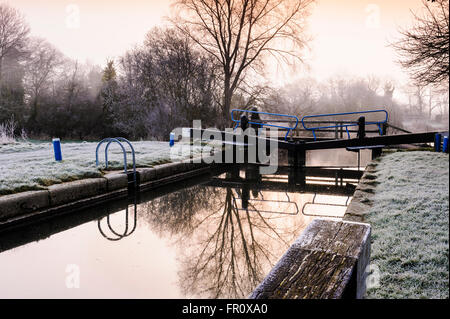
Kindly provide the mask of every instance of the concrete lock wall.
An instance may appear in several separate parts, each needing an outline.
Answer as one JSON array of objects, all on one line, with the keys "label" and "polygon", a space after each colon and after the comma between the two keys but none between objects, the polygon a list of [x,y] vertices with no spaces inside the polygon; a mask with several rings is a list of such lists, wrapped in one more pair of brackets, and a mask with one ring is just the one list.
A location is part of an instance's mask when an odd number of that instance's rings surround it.
[{"label": "concrete lock wall", "polygon": [[[30,191],[14,194],[0,196],[0,223],[7,224],[9,220],[26,216],[32,215],[38,212],[59,207],[63,208],[68,204],[76,203],[78,201],[97,200],[102,196],[106,198],[110,195],[127,195],[128,181],[128,176],[122,172],[114,172],[106,174],[105,177],[86,179],[49,186],[47,190]],[[146,188],[150,188],[181,180],[205,173],[210,165],[203,163],[193,163],[190,159],[185,161],[160,165],[152,168],[141,168],[136,170],[141,187]]]}]

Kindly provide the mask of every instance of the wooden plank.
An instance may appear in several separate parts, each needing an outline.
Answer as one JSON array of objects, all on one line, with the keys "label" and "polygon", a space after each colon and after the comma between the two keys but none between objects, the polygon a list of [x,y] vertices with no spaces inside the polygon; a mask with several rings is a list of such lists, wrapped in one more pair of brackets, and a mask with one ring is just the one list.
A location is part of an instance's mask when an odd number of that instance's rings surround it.
[{"label": "wooden plank", "polygon": [[278,270],[265,285],[263,289],[256,290],[251,297],[253,299],[321,299],[332,298],[336,299],[344,293],[346,283],[349,282],[354,264],[354,259],[316,251],[310,251],[302,249],[292,248],[284,257],[284,263],[276,270]]},{"label": "wooden plank", "polygon": [[366,224],[343,221],[336,221],[328,219],[315,219],[307,228],[299,238],[289,249],[269,274],[253,292],[249,297],[253,299],[319,299],[362,298],[365,292],[366,268],[369,262],[370,248],[370,225]]}]

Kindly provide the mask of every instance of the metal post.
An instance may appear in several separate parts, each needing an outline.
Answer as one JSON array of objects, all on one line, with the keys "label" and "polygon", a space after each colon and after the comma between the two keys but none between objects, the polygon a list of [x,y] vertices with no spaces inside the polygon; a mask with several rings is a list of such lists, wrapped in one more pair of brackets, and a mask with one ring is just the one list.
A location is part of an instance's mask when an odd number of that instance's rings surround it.
[{"label": "metal post", "polygon": [[250,192],[249,188],[247,184],[244,184],[242,188],[241,194],[242,194],[241,198],[242,204],[241,202],[242,208],[242,209],[247,210],[248,208],[249,201],[250,197]]},{"label": "metal post", "polygon": [[59,138],[55,138],[52,140],[54,151],[55,161],[62,161],[62,155],[60,139]]},{"label": "metal post", "polygon": [[175,139],[175,135],[172,131],[170,134],[169,146],[171,147],[174,146]]},{"label": "metal post", "polygon": [[227,178],[229,174],[230,178],[237,179],[240,177],[240,170],[239,166],[235,165],[237,166],[233,166],[231,170],[227,174]]},{"label": "metal post", "polygon": [[372,160],[373,160],[379,157],[380,155],[381,157],[382,152],[382,148],[373,148],[372,151]]},{"label": "metal post", "polygon": [[[244,134],[244,143],[244,144],[248,145],[248,136],[243,133],[249,126],[249,120],[247,116],[246,115],[242,115],[240,119],[240,126],[242,130],[242,134]],[[244,163],[247,163],[248,161],[248,147],[243,146],[244,158]],[[238,146],[237,145],[235,149],[236,151],[238,150]],[[237,156],[236,157],[237,159]]]},{"label": "metal post", "polygon": [[304,169],[306,162],[306,150],[303,148],[295,150],[288,150],[288,161],[291,168],[288,177],[288,183],[293,185],[298,184],[302,186],[306,185],[305,176],[305,169]]},{"label": "metal post", "polygon": [[[261,119],[259,115],[259,113],[251,113],[250,118],[251,123],[252,121],[251,127],[255,129],[257,137],[259,134],[259,128],[262,126],[254,123],[261,123]],[[258,112],[257,108],[253,108],[252,111],[254,112]]]},{"label": "metal post", "polygon": [[245,169],[245,177],[246,181],[250,181],[257,182],[261,180],[261,175],[259,171],[259,167],[254,165],[248,165]]},{"label": "metal post", "polygon": [[358,129],[357,138],[361,139],[365,138],[365,118],[364,116],[360,116],[358,120]]},{"label": "metal post", "polygon": [[449,152],[448,145],[448,136],[444,136],[443,141],[442,153],[443,152],[447,153]]},{"label": "metal post", "polygon": [[358,171],[360,171],[360,149],[358,149]]},{"label": "metal post", "polygon": [[441,138],[442,138],[440,133],[436,133],[435,136],[435,143],[434,141],[435,150],[436,152],[440,152],[441,150]]},{"label": "metal post", "polygon": [[243,131],[244,131],[248,128],[249,122],[249,120],[247,116],[246,115],[242,115],[240,119],[240,126],[242,130]]}]

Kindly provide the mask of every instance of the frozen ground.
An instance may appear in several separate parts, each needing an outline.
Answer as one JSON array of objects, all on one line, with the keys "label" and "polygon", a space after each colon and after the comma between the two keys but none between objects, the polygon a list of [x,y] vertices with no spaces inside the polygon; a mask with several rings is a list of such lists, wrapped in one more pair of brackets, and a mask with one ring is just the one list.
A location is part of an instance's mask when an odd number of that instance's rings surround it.
[{"label": "frozen ground", "polygon": [[399,152],[383,156],[377,167],[377,185],[374,197],[374,205],[371,209],[367,220],[372,226],[372,241],[371,264],[379,266],[380,284],[378,288],[368,289],[368,298],[449,298],[449,158],[448,154],[414,151],[416,152]]},{"label": "frozen ground", "polygon": [[[95,151],[97,143],[84,142],[80,143],[62,143],[63,162],[54,162],[53,148],[52,143],[17,142],[0,146],[0,195],[29,190],[42,189],[49,185],[78,179],[103,176],[101,169],[104,169],[104,151],[105,143],[99,152],[100,167],[95,166]],[[178,154],[171,157],[171,149],[168,142],[143,141],[145,142],[132,142],[136,152],[136,161],[137,167],[150,167],[157,164],[180,160],[189,157]],[[123,169],[123,156],[120,147],[116,144],[111,144],[109,154],[109,168]],[[201,146],[194,147],[194,153],[201,153]],[[128,165],[131,169],[131,153],[128,153]],[[175,144],[172,152],[179,148],[182,144]]]}]

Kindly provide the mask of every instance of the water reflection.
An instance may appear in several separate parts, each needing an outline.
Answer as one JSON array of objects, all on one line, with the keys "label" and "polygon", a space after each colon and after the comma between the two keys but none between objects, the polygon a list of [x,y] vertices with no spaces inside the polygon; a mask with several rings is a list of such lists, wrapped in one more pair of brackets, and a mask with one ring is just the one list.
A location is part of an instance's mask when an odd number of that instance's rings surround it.
[{"label": "water reflection", "polygon": [[[311,220],[314,214],[305,214],[292,218],[299,213],[299,205],[312,204],[306,200],[313,194],[313,203],[318,193],[335,194],[338,187],[342,194],[351,195],[354,189],[348,184],[342,182],[343,176],[334,177],[332,181],[322,178],[321,185],[310,184],[306,188],[293,186],[289,177],[281,174],[272,179],[272,184],[267,188],[267,181],[262,182],[263,177],[251,170],[231,172],[215,178],[205,184],[211,187],[198,186],[178,192],[144,204],[139,207],[139,214],[149,225],[152,230],[157,230],[161,237],[170,236],[172,244],[176,247],[180,267],[179,274],[179,285],[185,295],[209,298],[242,298],[247,296],[265,276],[284,252]],[[314,189],[314,193],[304,193],[307,188]],[[320,176],[330,174],[324,174],[314,174]]]},{"label": "water reflection", "polygon": [[[262,279],[270,268],[279,257],[279,252],[286,250],[299,229],[304,227],[303,223],[296,222],[291,225],[279,220],[279,215],[268,214],[269,208],[264,212],[250,202],[247,209],[238,206],[237,201],[241,194],[232,188],[224,189],[195,187],[188,193],[192,196],[189,201],[181,201],[177,202],[171,197],[145,204],[139,212],[150,225],[152,229],[158,228],[162,232],[172,235],[172,242],[177,248],[180,268],[179,275],[179,284],[184,294],[198,297],[217,298],[241,298],[246,296]],[[194,210],[190,204],[198,206],[196,198],[200,196],[207,196],[207,207],[202,207],[198,210]],[[168,218],[166,212],[174,212],[197,212],[185,215],[182,219]],[[174,231],[173,225],[177,226],[178,231]],[[170,211],[166,205],[171,205]],[[175,216],[184,216],[180,213]],[[174,213],[168,216],[174,217]]]},{"label": "water reflection", "polygon": [[[206,298],[242,298],[247,296],[267,274],[287,249],[316,215],[334,211],[324,209],[323,204],[336,208],[345,205],[353,193],[360,172],[348,170],[313,168],[292,175],[288,168],[281,168],[277,174],[262,176],[253,168],[236,169],[204,179],[200,182],[187,185],[176,185],[180,188],[175,191],[173,185],[165,191],[157,191],[141,194],[141,198],[130,201],[115,202],[112,206],[105,206],[80,213],[62,216],[0,235],[0,266],[10,270],[39,256],[36,276],[30,275],[34,268],[26,270],[29,278],[47,278],[46,289],[58,296],[65,296],[74,293],[59,285],[65,281],[53,277],[55,271],[44,273],[48,263],[44,257],[52,258],[51,264],[79,263],[84,272],[84,290],[79,292],[80,296],[102,297],[123,294],[129,297],[139,296],[165,298],[195,297]],[[23,291],[18,280],[23,275],[16,271],[14,281],[0,275],[0,285],[19,294]],[[109,271],[110,280],[104,276],[105,269]],[[173,283],[166,278],[175,278]],[[128,288],[114,289],[115,286]],[[18,250],[13,248],[23,246]]]},{"label": "water reflection", "polygon": [[[292,201],[288,193],[285,192],[286,199],[274,200],[264,198],[264,194],[260,191],[256,191],[252,192],[254,198],[248,198],[248,196],[242,198],[239,191],[236,191],[237,195],[236,198],[233,198],[233,206],[238,210],[244,210],[254,212],[267,213],[278,214],[297,215],[299,212],[299,208],[296,202]],[[278,207],[282,206],[282,209],[274,210],[264,210],[264,208],[254,208],[262,205],[266,205],[270,207]],[[242,207],[243,208],[239,208],[239,200]],[[250,209],[249,207],[249,203],[251,203]]]},{"label": "water reflection", "polygon": [[[338,203],[330,201],[329,195],[327,198],[327,201],[321,202],[317,202],[316,198],[317,198],[318,194],[314,194],[314,196],[312,200],[304,204],[302,209],[302,213],[304,216],[325,217],[336,217],[336,209],[339,208],[343,208],[345,214],[345,209],[347,208],[350,201],[352,197],[351,196],[347,196],[344,203]],[[312,206],[316,209],[313,210],[317,211],[321,211],[330,209],[331,207],[335,212],[335,214],[331,215],[324,214],[323,212],[321,213],[307,213],[309,207],[310,210]],[[340,199],[340,197],[337,198]]]},{"label": "water reflection", "polygon": [[[133,221],[131,230],[129,230],[129,207],[128,205],[124,211],[125,215],[124,214],[125,219],[124,223],[126,228],[121,232],[120,231],[116,232],[114,228],[111,224],[110,217],[111,214],[109,214],[105,217],[98,219],[97,226],[98,224],[98,229],[102,236],[108,240],[113,241],[117,241],[129,236],[135,232],[137,224],[137,203],[135,198],[132,211],[133,217]],[[102,220],[106,220],[106,224],[108,229],[112,236],[107,234],[103,229],[102,224]]]}]

